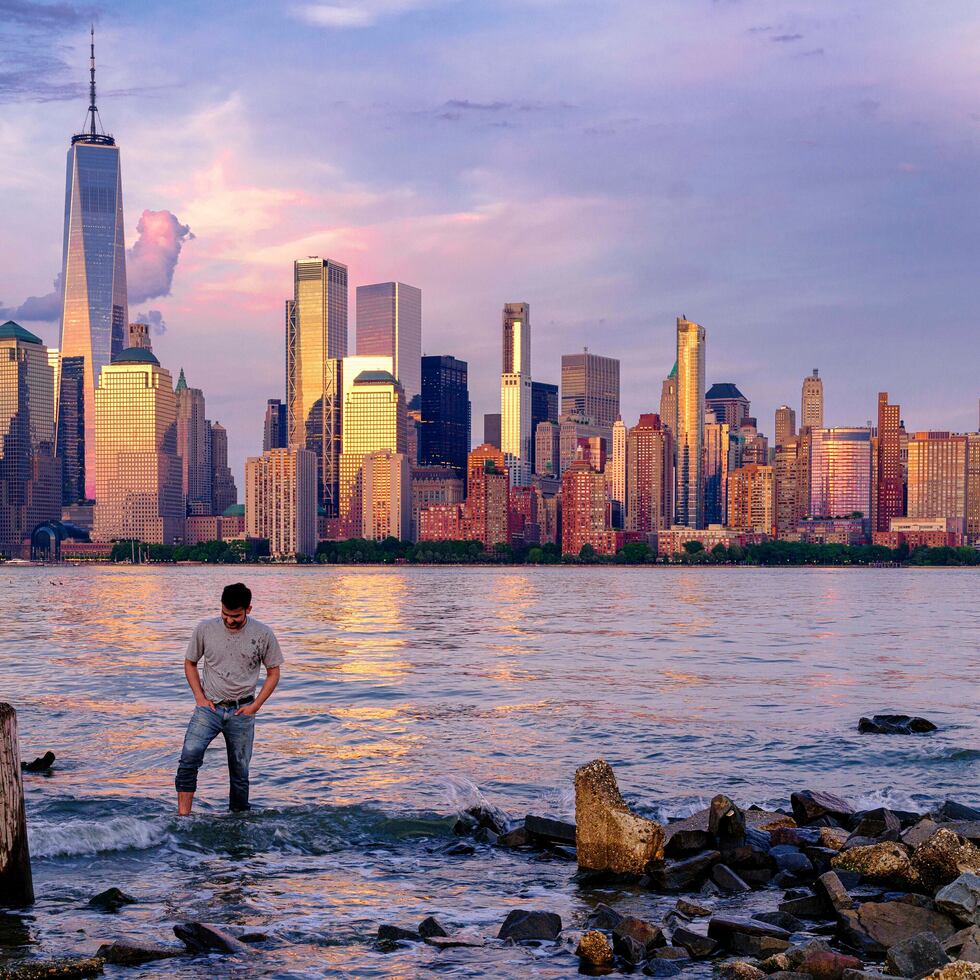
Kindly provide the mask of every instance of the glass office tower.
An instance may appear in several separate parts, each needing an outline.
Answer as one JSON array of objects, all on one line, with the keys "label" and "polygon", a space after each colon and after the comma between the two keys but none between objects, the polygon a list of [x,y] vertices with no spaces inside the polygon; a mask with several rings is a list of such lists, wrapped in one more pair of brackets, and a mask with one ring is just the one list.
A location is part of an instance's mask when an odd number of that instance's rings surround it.
[{"label": "glass office tower", "polygon": [[93,40],[90,69],[90,100],[85,131],[73,136],[68,153],[67,164],[62,279],[63,295],[60,340],[61,359],[82,358],[84,452],[77,456],[82,473],[65,473],[66,487],[84,486],[86,498],[94,498],[96,446],[94,396],[101,370],[125,347],[128,313],[120,153],[113,137],[103,133],[95,99],[95,69]]},{"label": "glass office tower", "polygon": [[420,289],[399,281],[358,286],[356,290],[356,355],[387,355],[393,359],[394,375],[403,387],[407,405],[421,392],[422,300]]}]

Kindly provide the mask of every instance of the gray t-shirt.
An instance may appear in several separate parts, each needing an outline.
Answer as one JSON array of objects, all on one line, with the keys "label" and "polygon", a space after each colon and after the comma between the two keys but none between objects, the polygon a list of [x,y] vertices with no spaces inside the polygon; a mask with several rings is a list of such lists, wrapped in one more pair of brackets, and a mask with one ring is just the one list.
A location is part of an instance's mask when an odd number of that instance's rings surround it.
[{"label": "gray t-shirt", "polygon": [[221,617],[201,621],[194,629],[186,654],[186,660],[203,665],[203,688],[206,696],[212,701],[237,700],[253,695],[258,681],[260,665],[264,664],[267,669],[283,664],[284,658],[272,629],[250,616],[241,631],[228,630]]}]

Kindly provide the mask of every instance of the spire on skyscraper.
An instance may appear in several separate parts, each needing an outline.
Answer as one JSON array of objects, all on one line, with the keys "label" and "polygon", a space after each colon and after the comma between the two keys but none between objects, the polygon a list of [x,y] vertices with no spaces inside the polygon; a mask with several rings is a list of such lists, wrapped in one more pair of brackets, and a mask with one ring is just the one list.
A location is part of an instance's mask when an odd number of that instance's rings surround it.
[{"label": "spire on skyscraper", "polygon": [[94,23],[90,31],[90,74],[89,105],[83,131],[72,138],[73,143],[82,141],[90,143],[99,143],[109,145],[114,145],[114,138],[104,133],[96,102],[95,60],[94,43]]},{"label": "spire on skyscraper", "polygon": [[187,385],[183,367],[181,367],[177,383],[175,387],[175,392],[179,392],[187,390]]}]

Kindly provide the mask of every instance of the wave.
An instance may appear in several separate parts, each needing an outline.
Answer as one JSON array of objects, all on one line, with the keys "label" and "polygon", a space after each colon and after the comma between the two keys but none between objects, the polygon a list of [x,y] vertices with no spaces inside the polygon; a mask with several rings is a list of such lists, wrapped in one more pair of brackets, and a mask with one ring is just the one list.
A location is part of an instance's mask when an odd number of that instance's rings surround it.
[{"label": "wave", "polygon": [[52,823],[42,820],[31,820],[28,825],[29,846],[32,858],[39,859],[92,855],[104,852],[151,849],[164,843],[169,835],[169,821],[161,818],[149,819],[130,816],[118,816],[95,820],[79,819],[67,819]]}]

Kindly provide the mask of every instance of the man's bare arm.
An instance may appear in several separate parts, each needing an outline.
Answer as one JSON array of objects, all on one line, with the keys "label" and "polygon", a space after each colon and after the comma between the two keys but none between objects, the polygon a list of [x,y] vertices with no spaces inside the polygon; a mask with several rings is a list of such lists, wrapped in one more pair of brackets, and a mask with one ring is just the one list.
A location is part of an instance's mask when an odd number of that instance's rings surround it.
[{"label": "man's bare arm", "polygon": [[184,668],[185,676],[194,696],[197,705],[203,707],[207,707],[214,711],[214,704],[205,695],[201,682],[197,663],[185,659],[184,664]]},{"label": "man's bare arm", "polygon": [[255,714],[269,697],[270,697],[278,684],[280,679],[280,666],[274,666],[267,669],[265,680],[255,700],[251,703],[238,709],[235,713],[248,715]]}]

